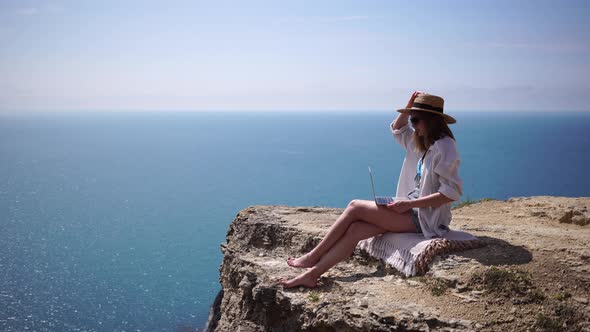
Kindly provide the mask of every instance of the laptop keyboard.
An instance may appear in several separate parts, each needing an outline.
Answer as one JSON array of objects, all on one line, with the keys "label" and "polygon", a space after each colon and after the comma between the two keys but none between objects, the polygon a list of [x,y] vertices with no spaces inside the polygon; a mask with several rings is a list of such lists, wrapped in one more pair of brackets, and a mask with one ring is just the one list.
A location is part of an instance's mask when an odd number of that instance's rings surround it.
[{"label": "laptop keyboard", "polygon": [[383,197],[377,197],[377,199],[378,203],[382,204],[386,204],[392,202],[393,202],[393,198],[391,197],[385,197],[381,196]]}]

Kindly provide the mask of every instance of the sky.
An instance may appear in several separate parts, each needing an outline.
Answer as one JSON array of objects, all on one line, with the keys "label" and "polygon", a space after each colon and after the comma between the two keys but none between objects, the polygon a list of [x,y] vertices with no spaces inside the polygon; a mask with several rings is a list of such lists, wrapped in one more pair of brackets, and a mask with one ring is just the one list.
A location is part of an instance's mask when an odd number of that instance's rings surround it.
[{"label": "sky", "polygon": [[590,110],[590,1],[319,1],[173,1],[85,1],[0,1],[0,111],[176,110],[191,111],[279,111],[283,110],[334,111],[390,110],[404,107],[413,91],[418,90],[444,97],[445,111],[520,110]]}]

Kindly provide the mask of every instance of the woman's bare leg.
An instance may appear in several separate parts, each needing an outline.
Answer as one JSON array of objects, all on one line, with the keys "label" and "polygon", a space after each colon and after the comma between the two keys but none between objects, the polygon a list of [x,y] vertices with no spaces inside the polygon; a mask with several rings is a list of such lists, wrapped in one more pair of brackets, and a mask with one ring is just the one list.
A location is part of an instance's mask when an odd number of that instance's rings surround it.
[{"label": "woman's bare leg", "polygon": [[352,254],[358,242],[362,239],[367,238],[386,232],[383,228],[361,221],[356,221],[351,224],[343,236],[339,238],[337,242],[324,254],[316,265],[307,271],[294,278],[287,281],[281,277],[280,282],[287,288],[301,285],[312,288],[317,286],[317,281],[321,274],[336,264]]},{"label": "woman's bare leg", "polygon": [[[320,259],[323,254],[329,250],[344,233],[350,224],[355,221],[365,221],[394,232],[415,232],[415,227],[411,221],[409,212],[400,215],[396,212],[384,206],[377,206],[374,201],[353,199],[348,205],[344,211],[330,228],[328,232],[317,246],[309,252],[296,259],[289,257],[287,261],[289,266],[303,268],[312,267]],[[401,227],[394,222],[392,222],[401,218],[409,220],[411,227]]]},{"label": "woman's bare leg", "polygon": [[[298,285],[302,285],[308,287],[316,287],[318,279],[323,273],[336,264],[351,255],[359,241],[388,231],[395,232],[416,232],[416,228],[412,222],[409,213],[405,213],[401,215],[384,207],[378,207],[371,201],[361,201],[356,203],[357,207],[357,212],[364,216],[368,221],[361,221],[353,222],[347,229],[345,233],[321,258],[312,268],[298,276],[287,281],[281,279],[281,283],[286,287],[293,287]],[[387,219],[392,217],[389,212],[395,213],[394,219]]]},{"label": "woman's bare leg", "polygon": [[293,258],[289,257],[287,261],[288,265],[293,266],[291,267],[305,268],[313,266],[321,257],[344,233],[350,224],[356,220],[356,217],[351,213],[354,209],[354,204],[355,200],[352,200],[348,205],[343,212],[331,226],[327,233],[316,247],[309,252],[298,258]]}]

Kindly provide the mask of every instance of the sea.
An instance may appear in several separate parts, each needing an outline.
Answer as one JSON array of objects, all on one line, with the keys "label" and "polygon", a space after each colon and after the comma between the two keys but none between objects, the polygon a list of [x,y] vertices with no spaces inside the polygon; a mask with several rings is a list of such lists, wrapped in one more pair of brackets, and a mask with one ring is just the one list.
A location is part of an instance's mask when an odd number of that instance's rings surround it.
[{"label": "sea", "polygon": [[[240,210],[256,205],[324,206],[343,208],[353,199],[373,199],[367,165],[372,167],[377,195],[394,195],[405,151],[395,142],[389,126],[398,113],[394,111],[320,112],[305,111],[197,112],[161,111],[0,112],[0,331],[191,331],[204,328],[211,304],[220,289],[219,270],[222,259],[220,244],[224,242],[229,224]],[[449,111],[458,121],[451,126],[461,158],[459,175],[464,181],[462,200],[495,199],[535,195],[590,196],[590,153],[590,112],[554,111]]]}]

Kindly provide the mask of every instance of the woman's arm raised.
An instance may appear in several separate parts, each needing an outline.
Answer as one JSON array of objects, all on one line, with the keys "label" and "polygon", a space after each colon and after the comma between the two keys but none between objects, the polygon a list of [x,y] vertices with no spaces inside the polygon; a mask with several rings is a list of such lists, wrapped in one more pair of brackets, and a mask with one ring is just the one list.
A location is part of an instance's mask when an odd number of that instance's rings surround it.
[{"label": "woman's arm raised", "polygon": [[[399,113],[398,117],[390,124],[390,129],[393,135],[396,140],[406,151],[410,151],[414,147],[413,138],[414,130],[409,128],[408,119],[408,114]],[[415,91],[412,95],[408,103],[406,108],[410,108],[413,104],[415,97],[422,92]]]},{"label": "woman's arm raised", "polygon": [[[409,114],[399,113],[397,117],[394,121],[392,127],[392,129],[398,129],[402,127],[408,123]],[[414,91],[411,96],[407,104],[406,108],[411,108],[415,99],[418,95],[422,93],[421,91]]]}]

